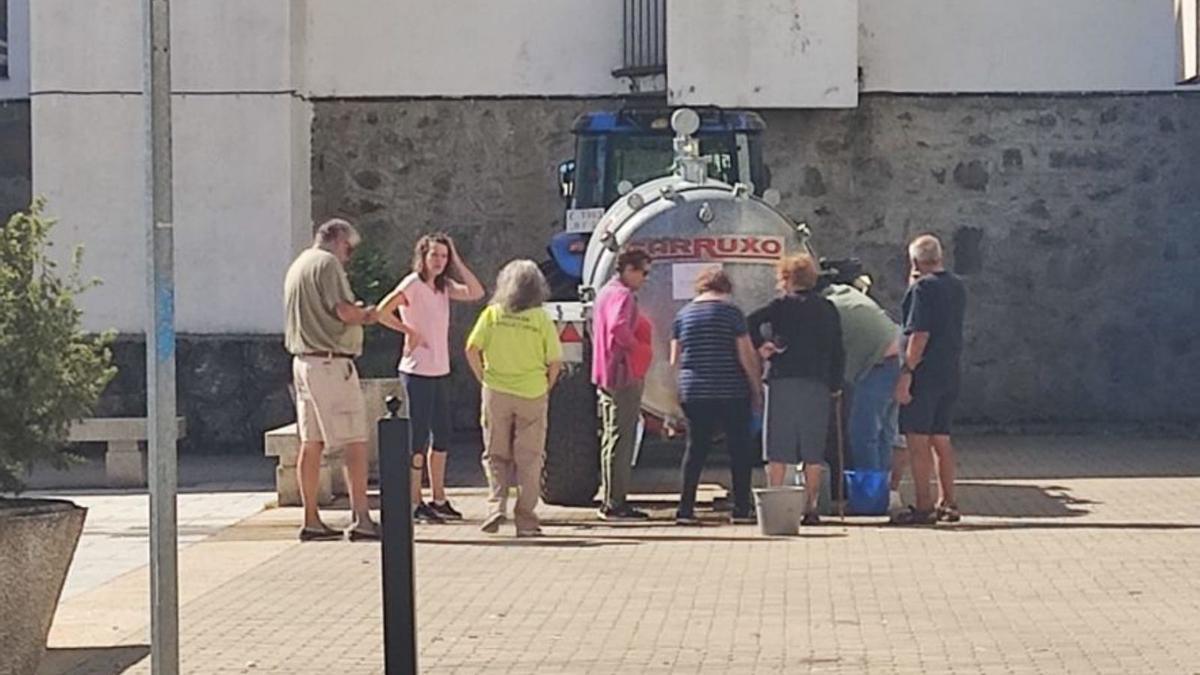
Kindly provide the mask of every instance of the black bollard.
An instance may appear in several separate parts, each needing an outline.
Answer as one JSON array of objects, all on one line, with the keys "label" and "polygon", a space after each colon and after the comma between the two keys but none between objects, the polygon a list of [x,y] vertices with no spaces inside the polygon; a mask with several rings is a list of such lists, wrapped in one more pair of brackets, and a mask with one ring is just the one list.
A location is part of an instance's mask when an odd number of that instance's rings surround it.
[{"label": "black bollard", "polygon": [[417,648],[415,614],[413,535],[410,470],[412,458],[409,420],[398,415],[402,403],[393,395],[386,399],[387,415],[378,421],[382,543],[382,572],[385,672],[389,675],[415,675],[417,671]]}]

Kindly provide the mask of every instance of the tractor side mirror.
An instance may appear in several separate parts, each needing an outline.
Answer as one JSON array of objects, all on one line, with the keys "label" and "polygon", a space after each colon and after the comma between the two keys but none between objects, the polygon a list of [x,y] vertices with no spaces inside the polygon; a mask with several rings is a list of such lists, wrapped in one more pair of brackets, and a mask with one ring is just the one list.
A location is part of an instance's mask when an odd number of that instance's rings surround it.
[{"label": "tractor side mirror", "polygon": [[575,186],[575,176],[576,162],[573,160],[566,160],[560,163],[558,169],[560,185],[560,192],[564,201],[568,201],[574,196]]}]

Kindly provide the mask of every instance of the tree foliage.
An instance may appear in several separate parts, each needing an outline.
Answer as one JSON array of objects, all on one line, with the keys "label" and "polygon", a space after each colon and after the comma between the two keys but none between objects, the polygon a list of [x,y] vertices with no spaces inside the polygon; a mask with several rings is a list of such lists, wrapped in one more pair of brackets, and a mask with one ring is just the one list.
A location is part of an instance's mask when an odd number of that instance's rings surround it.
[{"label": "tree foliage", "polygon": [[20,490],[29,468],[38,461],[62,468],[73,458],[65,448],[70,422],[89,416],[102,392],[115,373],[109,348],[111,336],[85,334],[74,298],[100,282],[80,279],[81,248],[76,248],[69,263],[62,270],[49,253],[52,246],[49,236],[55,222],[43,215],[44,202],[39,197],[26,212],[15,213],[0,230],[0,492]]},{"label": "tree foliage", "polygon": [[363,300],[368,305],[377,304],[393,287],[396,281],[386,257],[379,249],[365,243],[357,248],[347,267],[347,275],[356,298]]}]

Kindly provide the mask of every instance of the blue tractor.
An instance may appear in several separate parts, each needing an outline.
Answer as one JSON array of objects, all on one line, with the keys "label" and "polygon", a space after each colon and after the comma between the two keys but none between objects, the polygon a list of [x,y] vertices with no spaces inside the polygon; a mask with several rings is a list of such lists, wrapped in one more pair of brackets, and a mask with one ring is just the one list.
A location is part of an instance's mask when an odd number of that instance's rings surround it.
[{"label": "blue tractor", "polygon": [[[563,162],[559,167],[560,187],[566,207],[563,231],[553,237],[548,247],[549,258],[540,266],[551,287],[552,300],[563,301],[576,300],[583,271],[583,261],[591,233],[607,208],[634,187],[654,178],[672,173],[674,160],[673,132],[670,126],[671,108],[627,108],[622,110],[584,113],[576,119],[572,131],[576,138],[574,159]],[[759,195],[770,186],[769,172],[763,162],[762,139],[766,124],[756,112],[713,109],[699,109],[700,127],[694,136],[699,140],[701,154],[707,161],[709,176],[729,184],[743,183]]]}]

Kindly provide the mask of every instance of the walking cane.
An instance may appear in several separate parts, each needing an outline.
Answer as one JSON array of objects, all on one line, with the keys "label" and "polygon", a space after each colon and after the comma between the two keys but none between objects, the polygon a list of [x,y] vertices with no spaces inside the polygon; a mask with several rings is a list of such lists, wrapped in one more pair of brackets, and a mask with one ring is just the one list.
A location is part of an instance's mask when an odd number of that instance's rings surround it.
[{"label": "walking cane", "polygon": [[839,390],[834,396],[835,404],[836,442],[838,457],[837,495],[839,517],[842,523],[845,524],[845,512],[844,477],[845,473],[844,466],[844,449],[842,423],[842,394]]}]

